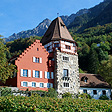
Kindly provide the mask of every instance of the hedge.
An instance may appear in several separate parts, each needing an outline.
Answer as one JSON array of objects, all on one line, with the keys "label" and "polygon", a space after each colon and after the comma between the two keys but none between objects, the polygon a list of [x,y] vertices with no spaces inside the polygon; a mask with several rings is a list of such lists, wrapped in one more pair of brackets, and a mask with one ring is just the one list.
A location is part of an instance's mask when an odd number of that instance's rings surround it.
[{"label": "hedge", "polygon": [[112,112],[112,101],[110,100],[102,100],[86,99],[80,99],[64,98],[61,99],[57,98],[43,97],[37,96],[39,95],[35,96],[32,95],[31,97],[15,96],[4,96],[0,97],[0,112],[57,112],[89,112],[93,111],[107,112]]}]

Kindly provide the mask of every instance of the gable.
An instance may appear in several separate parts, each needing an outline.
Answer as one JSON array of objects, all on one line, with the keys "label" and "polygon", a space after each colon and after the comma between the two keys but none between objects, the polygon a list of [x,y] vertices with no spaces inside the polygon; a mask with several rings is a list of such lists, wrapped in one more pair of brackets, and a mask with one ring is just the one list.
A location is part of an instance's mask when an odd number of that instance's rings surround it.
[{"label": "gable", "polygon": [[[48,54],[49,54],[44,47],[43,45],[42,47],[42,43],[41,45],[40,40],[36,40],[32,45],[31,43],[31,47],[30,45],[25,51],[24,49],[24,52],[20,55],[19,56],[15,62],[16,65],[20,63],[24,64],[22,65],[27,64],[31,64],[33,61],[33,57],[35,57],[39,58],[39,57],[43,59],[43,61],[47,60]],[[24,62],[26,63],[21,63]]]}]

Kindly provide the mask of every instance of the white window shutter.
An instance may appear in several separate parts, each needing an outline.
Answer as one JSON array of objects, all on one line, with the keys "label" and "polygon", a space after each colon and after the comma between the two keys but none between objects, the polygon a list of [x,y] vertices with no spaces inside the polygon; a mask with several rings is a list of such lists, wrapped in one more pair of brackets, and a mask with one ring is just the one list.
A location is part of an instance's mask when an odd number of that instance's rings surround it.
[{"label": "white window shutter", "polygon": [[28,82],[28,87],[31,87],[32,86],[32,82]]},{"label": "white window shutter", "polygon": [[21,76],[23,76],[23,69],[21,69]]},{"label": "white window shutter", "polygon": [[47,78],[47,72],[45,70],[45,78]]},{"label": "white window shutter", "polygon": [[47,88],[47,83],[44,83],[44,87]]},{"label": "white window shutter", "polygon": [[21,85],[23,88],[23,82],[22,80]]},{"label": "white window shutter", "polygon": [[28,70],[28,77],[31,77],[31,70]]},{"label": "white window shutter", "polygon": [[33,70],[33,77],[35,77],[35,70]]},{"label": "white window shutter", "polygon": [[40,58],[40,63],[42,63],[42,58]]},{"label": "white window shutter", "polygon": [[36,83],[36,87],[39,87],[40,83]]},{"label": "white window shutter", "polygon": [[42,78],[42,71],[40,71],[40,78]]},{"label": "white window shutter", "polygon": [[53,84],[51,82],[51,88],[53,88]]},{"label": "white window shutter", "polygon": [[51,74],[51,79],[54,79],[54,75],[52,71]]},{"label": "white window shutter", "polygon": [[33,57],[33,62],[35,62],[35,57]]}]

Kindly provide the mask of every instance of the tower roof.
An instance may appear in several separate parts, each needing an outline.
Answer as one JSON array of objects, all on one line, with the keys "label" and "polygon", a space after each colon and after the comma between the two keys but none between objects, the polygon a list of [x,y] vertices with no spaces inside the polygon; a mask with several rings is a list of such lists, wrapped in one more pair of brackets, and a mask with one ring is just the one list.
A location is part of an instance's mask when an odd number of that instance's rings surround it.
[{"label": "tower roof", "polygon": [[41,40],[41,41],[43,45],[53,40],[63,40],[61,39],[70,41],[74,42],[73,38],[72,37],[67,29],[67,28],[64,23],[60,17],[58,17],[54,20],[53,20],[48,29]]}]

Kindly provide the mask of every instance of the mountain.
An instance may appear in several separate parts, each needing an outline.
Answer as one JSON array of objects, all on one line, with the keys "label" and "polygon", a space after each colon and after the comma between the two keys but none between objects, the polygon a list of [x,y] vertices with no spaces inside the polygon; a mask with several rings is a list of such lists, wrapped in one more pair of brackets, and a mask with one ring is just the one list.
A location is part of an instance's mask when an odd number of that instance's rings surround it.
[{"label": "mountain", "polygon": [[46,19],[41,22],[37,27],[31,30],[23,31],[20,32],[16,34],[15,32],[13,35],[9,36],[9,38],[5,38],[5,40],[6,42],[16,40],[14,39],[23,38],[27,38],[31,36],[40,36],[44,35],[44,34],[49,26],[51,22],[51,20],[50,20],[46,18]]},{"label": "mountain", "polygon": [[73,29],[75,33],[78,29],[79,31],[77,32],[81,31],[79,29],[86,24],[97,17],[98,15],[99,17],[99,15],[105,8],[112,0],[104,0],[106,1],[102,2],[99,4],[89,9],[88,8],[88,13],[84,14],[80,16],[76,17],[72,23],[71,22],[69,26],[68,24],[68,28],[70,29]]},{"label": "mountain", "polygon": [[110,23],[112,23],[112,2],[110,2],[98,16],[90,21],[81,28],[80,30],[83,29],[96,26],[98,25],[102,25]]},{"label": "mountain", "polygon": [[67,27],[71,22],[73,22],[75,18],[81,15],[85,14],[89,12],[88,9],[83,9],[79,10],[76,14],[72,14],[69,16],[60,16]]},{"label": "mountain", "polygon": [[[75,33],[77,32],[78,33],[82,31],[87,28],[98,25],[98,24],[102,25],[106,23],[107,23],[112,20],[111,16],[112,14],[111,8],[112,4],[111,2],[112,0],[104,0],[104,2],[102,2],[99,4],[89,9],[83,9],[79,10],[76,14],[72,14],[69,16],[65,15],[67,16],[60,16],[69,30]],[[47,19],[44,20],[35,28],[31,30],[22,31],[16,34],[17,33],[15,33],[8,38],[4,39],[6,40],[6,42],[14,40],[20,38],[27,38],[31,36],[43,36],[49,26],[51,22],[51,20]],[[111,5],[108,4],[111,3]]]},{"label": "mountain", "polygon": [[[49,26],[51,22],[51,20],[47,19],[44,20],[35,28],[31,30],[22,31],[16,34],[17,33],[15,33],[7,38],[5,38],[5,40],[6,42],[16,40],[14,39],[23,38],[27,38],[31,36],[43,36]],[[62,19],[66,25],[66,26],[70,24],[75,18],[76,17],[89,12],[88,11],[87,9],[83,9],[79,10],[76,14],[72,14],[69,16],[61,16]]]}]

